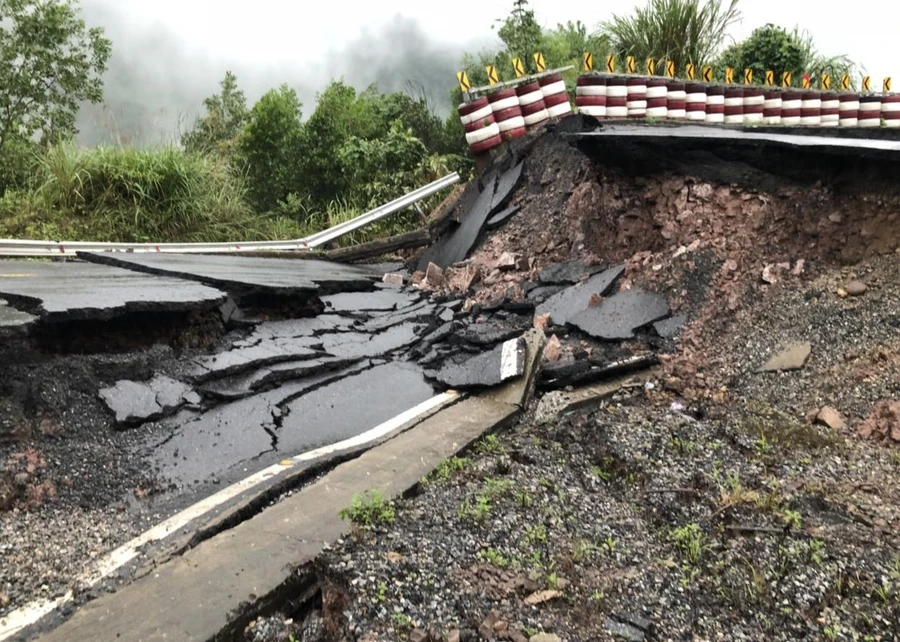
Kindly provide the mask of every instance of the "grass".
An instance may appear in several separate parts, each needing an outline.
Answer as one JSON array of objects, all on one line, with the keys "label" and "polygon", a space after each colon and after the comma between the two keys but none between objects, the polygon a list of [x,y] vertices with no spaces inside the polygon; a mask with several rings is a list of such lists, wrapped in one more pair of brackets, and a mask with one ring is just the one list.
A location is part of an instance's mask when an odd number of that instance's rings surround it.
[{"label": "grass", "polygon": [[[322,211],[296,210],[262,214],[251,208],[246,183],[222,162],[208,156],[186,153],[173,147],[144,150],[125,147],[102,147],[78,149],[68,144],[61,144],[34,158],[32,177],[28,188],[7,191],[0,200],[0,238],[118,242],[210,242],[284,240],[300,238],[358,216],[362,211],[343,201],[332,202]],[[338,245],[350,245],[411,230],[419,225],[418,213],[405,210],[338,240]],[[444,195],[435,195],[422,207],[436,204]]]},{"label": "grass", "polygon": [[392,524],[397,516],[393,503],[385,500],[381,492],[377,490],[369,490],[364,493],[354,495],[350,506],[341,510],[338,516],[343,520],[349,519],[354,525],[365,527],[381,524],[385,525]]}]

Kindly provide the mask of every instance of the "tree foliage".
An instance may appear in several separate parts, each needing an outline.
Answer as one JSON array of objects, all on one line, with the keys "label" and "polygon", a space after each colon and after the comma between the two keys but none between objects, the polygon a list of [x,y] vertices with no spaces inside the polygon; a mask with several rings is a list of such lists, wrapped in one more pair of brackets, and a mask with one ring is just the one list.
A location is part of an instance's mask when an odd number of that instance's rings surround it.
[{"label": "tree foliage", "polygon": [[528,0],[514,0],[512,12],[502,23],[497,33],[506,46],[506,51],[509,57],[507,64],[510,64],[511,59],[517,57],[523,60],[526,70],[534,71],[533,53],[538,50],[542,35],[542,30],[535,17],[534,11],[530,8]]},{"label": "tree foliage", "polygon": [[782,72],[791,72],[797,79],[804,73],[809,73],[817,79],[826,73],[836,79],[845,74],[850,74],[854,79],[856,64],[845,55],[826,57],[819,54],[809,33],[801,31],[796,27],[791,31],[779,26],[768,24],[754,30],[746,40],[732,45],[723,52],[718,63],[720,67],[732,67],[736,69],[753,69],[755,78],[763,78],[766,71],[774,71],[779,77]]},{"label": "tree foliage", "polygon": [[649,0],[645,6],[636,8],[632,15],[616,15],[602,26],[601,30],[610,40],[612,52],[620,56],[632,55],[640,61],[650,58],[673,60],[680,71],[689,63],[700,65],[712,60],[722,45],[728,28],[739,20],[738,0]]},{"label": "tree foliage", "polygon": [[182,136],[182,143],[186,151],[206,153],[215,152],[225,155],[230,155],[234,142],[249,118],[249,113],[244,92],[237,86],[237,77],[229,70],[220,84],[221,92],[205,99],[204,104],[206,115],[196,121],[193,129]]}]

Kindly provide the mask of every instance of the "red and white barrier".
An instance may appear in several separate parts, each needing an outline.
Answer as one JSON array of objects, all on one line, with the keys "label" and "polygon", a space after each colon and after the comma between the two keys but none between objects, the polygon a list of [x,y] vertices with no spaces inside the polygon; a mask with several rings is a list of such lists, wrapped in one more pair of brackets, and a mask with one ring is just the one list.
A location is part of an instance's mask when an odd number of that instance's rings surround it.
[{"label": "red and white barrier", "polygon": [[526,128],[531,128],[539,125],[549,119],[549,115],[544,102],[542,90],[538,82],[534,82],[519,86],[516,90],[520,107]]},{"label": "red and white barrier", "polygon": [[840,118],[840,103],[839,96],[835,93],[826,92],[822,94],[821,113],[821,127],[838,127]]},{"label": "red and white barrier", "polygon": [[801,92],[787,90],[783,93],[783,98],[781,120],[781,124],[785,126],[799,126],[801,122],[801,118],[802,96]]},{"label": "red and white barrier", "polygon": [[621,76],[612,76],[607,79],[606,113],[607,118],[614,119],[626,118],[628,115],[628,89],[626,83],[626,78]]},{"label": "red and white barrier", "polygon": [[857,127],[859,118],[860,100],[859,94],[850,93],[839,95],[839,127]]},{"label": "red and white barrier", "polygon": [[885,127],[892,128],[900,128],[900,95],[896,94],[887,94],[882,97],[881,110],[881,114]]},{"label": "red and white barrier", "polygon": [[578,78],[576,89],[576,107],[578,112],[598,118],[606,118],[607,114],[607,81],[606,77],[597,75],[583,75]]},{"label": "red and white barrier", "polygon": [[882,98],[879,96],[868,95],[860,97],[860,105],[858,119],[858,127],[865,128],[881,127],[881,104]]},{"label": "red and white barrier", "polygon": [[668,91],[665,79],[661,78],[650,78],[647,82],[647,90],[646,94],[647,102],[646,115],[649,118],[664,119],[668,116],[668,106],[667,102]]},{"label": "red and white barrier", "polygon": [[626,80],[628,102],[627,103],[629,118],[645,118],[647,107],[647,78],[635,77]]},{"label": "red and white barrier", "polygon": [[749,125],[762,124],[764,121],[764,115],[765,91],[759,87],[747,87],[744,89],[743,102],[743,123]]},{"label": "red and white barrier", "polygon": [[721,86],[710,86],[705,89],[707,96],[705,109],[706,113],[704,121],[708,123],[721,124],[725,122],[725,88]]},{"label": "red and white barrier", "polygon": [[502,143],[499,126],[496,122],[491,105],[487,97],[483,97],[471,103],[459,105],[458,112],[466,132],[466,140],[472,155],[479,155]]},{"label": "red and white barrier", "polygon": [[806,91],[801,96],[801,126],[817,126],[821,125],[822,93],[815,91]]},{"label": "red and white barrier", "polygon": [[666,82],[667,92],[667,118],[671,120],[684,120],[686,117],[686,94],[684,82],[670,80]]},{"label": "red and white barrier", "polygon": [[560,74],[552,74],[538,80],[544,96],[544,100],[548,113],[551,118],[562,118],[572,113],[572,111],[564,80]]},{"label": "red and white barrier", "polygon": [[782,107],[783,101],[781,92],[776,89],[764,91],[763,118],[763,123],[767,125],[780,125],[781,121]]},{"label": "red and white barrier", "polygon": [[526,133],[525,123],[519,103],[519,98],[515,89],[502,89],[488,96],[493,112],[496,123],[499,127],[501,138],[507,140],[518,138]]},{"label": "red and white barrier", "polygon": [[707,90],[705,86],[700,83],[686,83],[686,117],[688,121],[702,122],[707,120]]},{"label": "red and white barrier", "polygon": [[724,120],[725,124],[739,124],[743,123],[743,111],[744,89],[735,87],[726,87],[724,94]]}]

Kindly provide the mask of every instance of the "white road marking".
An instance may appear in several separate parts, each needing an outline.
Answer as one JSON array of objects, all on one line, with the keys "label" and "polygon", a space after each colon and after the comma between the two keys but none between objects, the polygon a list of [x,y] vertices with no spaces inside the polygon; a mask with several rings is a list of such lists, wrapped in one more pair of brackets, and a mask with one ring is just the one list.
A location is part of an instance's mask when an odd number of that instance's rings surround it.
[{"label": "white road marking", "polygon": [[519,353],[519,339],[513,339],[504,343],[502,348],[501,363],[501,381],[505,381],[518,375],[518,368],[520,356]]},{"label": "white road marking", "polygon": [[[74,580],[81,586],[92,587],[137,557],[140,549],[149,543],[162,540],[191,522],[237,496],[283,473],[294,465],[367,444],[387,435],[413,420],[456,399],[459,393],[451,391],[432,398],[355,437],[340,442],[303,453],[258,472],[204,499],[145,532],[107,555],[93,569]],[[74,599],[74,594],[70,591],[55,600],[32,602],[0,619],[0,642],[9,638]]]}]

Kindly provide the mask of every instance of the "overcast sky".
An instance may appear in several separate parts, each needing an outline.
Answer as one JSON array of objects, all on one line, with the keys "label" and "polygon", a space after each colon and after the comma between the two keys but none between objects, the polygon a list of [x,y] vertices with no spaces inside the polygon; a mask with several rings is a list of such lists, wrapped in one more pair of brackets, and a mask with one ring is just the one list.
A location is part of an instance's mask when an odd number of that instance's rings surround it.
[{"label": "overcast sky", "polygon": [[[251,100],[284,81],[298,90],[308,115],[315,103],[315,94],[331,77],[342,77],[359,88],[376,80],[384,90],[400,89],[407,78],[426,84],[436,102],[446,102],[446,90],[455,80],[453,75],[461,52],[487,46],[497,37],[490,27],[495,19],[507,15],[512,0],[455,0],[445,3],[404,0],[320,2],[312,3],[283,0],[81,0],[89,24],[105,27],[113,42],[114,57],[107,83],[111,112],[84,114],[81,129],[104,128],[112,118],[124,131],[133,127],[134,114],[126,111],[140,108],[143,131],[137,138],[164,138],[196,117],[202,98],[214,92],[226,69],[234,70]],[[823,55],[847,54],[864,65],[880,87],[880,77],[892,73],[894,33],[900,9],[884,0],[858,0],[849,11],[834,10],[824,3],[807,0],[741,0],[742,20],[731,32],[739,40],[766,22],[809,29]],[[569,20],[580,20],[592,29],[612,15],[611,3],[582,0],[531,0],[539,21],[547,27]],[[627,0],[615,3],[616,10],[626,12],[638,3]]]}]

